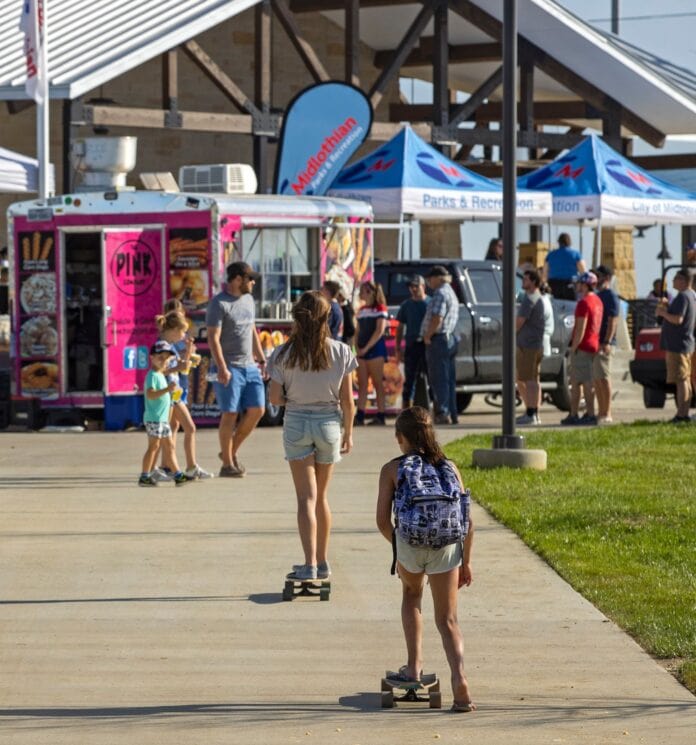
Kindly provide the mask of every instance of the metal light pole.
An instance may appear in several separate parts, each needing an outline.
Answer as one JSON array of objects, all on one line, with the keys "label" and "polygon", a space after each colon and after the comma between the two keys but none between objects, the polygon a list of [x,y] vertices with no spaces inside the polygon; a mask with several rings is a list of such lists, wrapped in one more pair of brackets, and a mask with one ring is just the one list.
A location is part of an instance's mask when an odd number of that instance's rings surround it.
[{"label": "metal light pole", "polygon": [[516,203],[517,89],[517,0],[505,0],[503,22],[503,104],[502,127],[503,193],[503,242],[505,249],[503,259],[503,396],[502,435],[494,437],[493,448],[519,449],[524,447],[524,438],[515,434],[515,413],[516,393],[515,388],[516,304],[515,291]]}]

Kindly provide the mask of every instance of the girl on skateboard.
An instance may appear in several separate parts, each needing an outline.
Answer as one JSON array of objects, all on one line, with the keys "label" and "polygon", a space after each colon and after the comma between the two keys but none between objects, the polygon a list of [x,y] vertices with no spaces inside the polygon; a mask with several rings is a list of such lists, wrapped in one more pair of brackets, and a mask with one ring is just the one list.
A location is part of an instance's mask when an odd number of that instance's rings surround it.
[{"label": "girl on skateboard", "polygon": [[354,410],[351,374],[358,364],[348,345],[331,338],[328,325],[330,305],[320,292],[308,291],[303,294],[292,309],[294,322],[288,341],[274,350],[266,365],[270,377],[269,398],[273,404],[285,407],[283,443],[296,491],[298,527],[304,555],[304,563],[295,566],[287,578],[300,581],[329,578],[331,572],[328,560],[328,547],[331,524],[331,514],[328,502],[328,489],[335,463],[352,450],[352,434]]},{"label": "girl on skateboard", "polygon": [[[422,623],[421,604],[426,575],[431,588],[436,623],[450,668],[454,702],[451,711],[468,712],[475,709],[464,672],[463,655],[463,641],[457,618],[457,590],[472,583],[471,557],[473,534],[473,525],[468,513],[468,493],[464,488],[457,466],[446,459],[436,439],[429,413],[421,407],[414,406],[400,413],[395,424],[397,442],[403,455],[390,461],[381,468],[376,516],[377,526],[383,535],[395,548],[395,559],[403,590],[401,616],[407,651],[407,663],[398,672],[403,681],[418,681],[422,674]],[[460,535],[459,539],[437,548],[422,544],[431,539],[418,531],[424,522],[415,522],[413,527],[406,525],[409,505],[414,505],[409,492],[418,493],[423,500],[430,490],[429,506],[438,501],[438,495],[448,495],[449,533],[436,538],[434,546]],[[392,512],[400,515],[401,525],[392,523]],[[430,510],[428,505],[417,509]]]}]

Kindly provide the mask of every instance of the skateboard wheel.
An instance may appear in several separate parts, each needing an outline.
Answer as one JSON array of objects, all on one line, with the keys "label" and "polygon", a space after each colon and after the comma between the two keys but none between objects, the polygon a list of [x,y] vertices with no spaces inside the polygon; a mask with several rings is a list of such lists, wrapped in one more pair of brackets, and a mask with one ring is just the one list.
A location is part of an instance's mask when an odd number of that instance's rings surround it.
[{"label": "skateboard wheel", "polygon": [[320,601],[328,601],[330,596],[330,588],[321,588],[320,591]]},{"label": "skateboard wheel", "polygon": [[287,586],[283,588],[282,595],[282,600],[285,601],[292,601],[294,593],[292,587],[288,588]]},{"label": "skateboard wheel", "polygon": [[394,708],[394,696],[392,691],[381,691],[381,708]]},{"label": "skateboard wheel", "polygon": [[442,705],[441,700],[441,694],[438,690],[437,692],[429,692],[429,708],[434,709],[440,709]]}]

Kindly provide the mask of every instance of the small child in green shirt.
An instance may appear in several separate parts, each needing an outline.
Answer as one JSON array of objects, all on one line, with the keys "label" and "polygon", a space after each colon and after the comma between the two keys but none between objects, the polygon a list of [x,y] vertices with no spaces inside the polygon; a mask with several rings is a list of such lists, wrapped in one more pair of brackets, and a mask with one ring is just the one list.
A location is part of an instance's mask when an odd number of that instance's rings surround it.
[{"label": "small child in green shirt", "polygon": [[175,382],[168,383],[164,373],[168,365],[169,358],[176,353],[168,342],[161,340],[153,345],[150,350],[151,367],[146,377],[144,389],[144,422],[148,437],[148,446],[142,462],[142,471],[137,484],[143,487],[158,486],[158,482],[152,478],[152,471],[155,465],[161,447],[164,451],[168,462],[172,463],[174,472],[173,479],[177,487],[186,484],[189,480],[179,467],[172,438],[172,431],[169,423],[172,391],[177,387]]}]

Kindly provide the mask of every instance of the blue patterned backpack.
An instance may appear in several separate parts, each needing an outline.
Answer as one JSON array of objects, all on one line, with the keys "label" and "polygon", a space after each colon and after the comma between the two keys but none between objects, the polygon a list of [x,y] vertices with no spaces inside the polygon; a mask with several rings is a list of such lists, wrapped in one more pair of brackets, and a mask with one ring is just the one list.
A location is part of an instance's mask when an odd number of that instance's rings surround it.
[{"label": "blue patterned backpack", "polygon": [[397,532],[402,540],[412,546],[438,549],[464,539],[468,531],[470,503],[470,490],[461,488],[455,469],[447,459],[433,466],[417,454],[410,454],[400,458],[393,508]]}]

